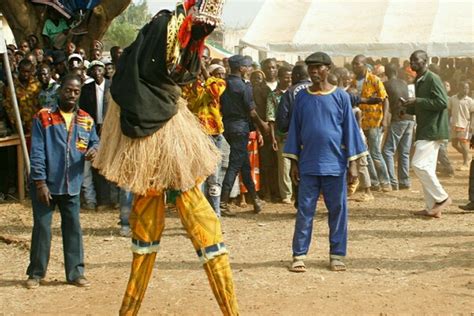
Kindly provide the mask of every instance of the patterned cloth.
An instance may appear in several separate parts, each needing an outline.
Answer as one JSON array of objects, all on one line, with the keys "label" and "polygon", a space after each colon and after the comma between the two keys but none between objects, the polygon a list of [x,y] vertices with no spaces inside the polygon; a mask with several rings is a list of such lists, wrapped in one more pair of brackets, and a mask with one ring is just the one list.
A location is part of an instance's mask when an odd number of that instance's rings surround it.
[{"label": "patterned cloth", "polygon": [[[361,126],[363,130],[380,127],[383,119],[383,107],[382,103],[370,105],[361,103],[359,106],[363,113],[362,122]],[[360,97],[364,98],[377,97],[384,99],[388,98],[383,82],[375,75],[368,71],[367,70],[366,76],[363,82],[361,91],[360,92]],[[356,78],[353,82],[353,86],[357,89],[357,81]]]},{"label": "patterned cloth", "polygon": [[[41,85],[39,81],[32,77],[28,83],[24,85],[16,78],[13,80],[16,91],[16,95],[18,103],[21,118],[25,134],[30,133],[32,126],[33,117],[40,109],[38,96],[41,90]],[[4,106],[7,112],[7,114],[12,125],[16,128],[16,123],[12,96],[9,89],[6,89]]]},{"label": "patterned cloth", "polygon": [[283,95],[286,91],[281,90],[277,88],[268,95],[267,100],[266,113],[266,117],[268,122],[275,122],[276,118],[276,114],[279,103]]},{"label": "patterned cloth", "polygon": [[220,96],[224,93],[226,86],[226,82],[220,78],[210,77],[205,83],[203,89],[196,90],[199,95],[197,95],[193,103],[187,103],[191,111],[196,114],[205,130],[208,135],[219,135],[223,133],[224,129],[222,118],[220,100]]}]

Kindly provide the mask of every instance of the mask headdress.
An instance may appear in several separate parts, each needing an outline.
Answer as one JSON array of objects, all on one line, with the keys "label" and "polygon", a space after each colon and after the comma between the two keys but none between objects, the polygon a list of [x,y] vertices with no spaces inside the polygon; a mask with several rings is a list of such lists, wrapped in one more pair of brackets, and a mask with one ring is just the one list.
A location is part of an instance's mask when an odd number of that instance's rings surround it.
[{"label": "mask headdress", "polygon": [[[221,16],[224,4],[224,0],[185,0],[184,2],[177,4],[183,6],[186,17],[181,25],[178,35],[178,39],[182,48],[187,46],[192,36],[193,38],[203,43],[206,36],[217,26],[221,23]],[[200,31],[193,31],[193,27],[196,29],[200,28]],[[203,45],[197,45],[200,47],[199,51],[201,51]],[[196,34],[200,38],[196,38]]]}]

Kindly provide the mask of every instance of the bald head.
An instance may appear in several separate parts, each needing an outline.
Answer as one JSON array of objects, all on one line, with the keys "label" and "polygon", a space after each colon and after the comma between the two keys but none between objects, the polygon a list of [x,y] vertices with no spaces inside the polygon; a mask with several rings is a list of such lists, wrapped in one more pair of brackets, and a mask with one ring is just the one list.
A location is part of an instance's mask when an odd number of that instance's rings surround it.
[{"label": "bald head", "polygon": [[367,57],[361,54],[357,55],[353,58],[353,59],[352,63],[356,62],[363,63],[365,66],[367,63]]},{"label": "bald head", "polygon": [[411,54],[410,59],[410,65],[411,69],[417,73],[417,76],[420,76],[426,72],[428,67],[428,56],[426,52],[422,50],[416,50]]},{"label": "bald head", "polygon": [[413,52],[410,57],[410,61],[412,58],[413,57],[417,57],[421,59],[426,63],[428,62],[428,56],[426,52],[422,50],[417,50]]},{"label": "bald head", "polygon": [[361,78],[365,76],[367,69],[367,58],[363,55],[356,55],[353,60],[352,63],[353,72],[355,73],[356,77]]}]

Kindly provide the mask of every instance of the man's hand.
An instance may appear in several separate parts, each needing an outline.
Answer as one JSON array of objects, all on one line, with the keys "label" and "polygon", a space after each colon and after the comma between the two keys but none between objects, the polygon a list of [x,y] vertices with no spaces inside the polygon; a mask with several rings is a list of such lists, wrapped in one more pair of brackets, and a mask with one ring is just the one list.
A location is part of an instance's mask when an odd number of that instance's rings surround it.
[{"label": "man's hand", "polygon": [[407,107],[412,106],[414,106],[416,102],[416,98],[409,98],[408,100],[401,98],[400,97],[400,101],[402,105],[403,106]]},{"label": "man's hand", "polygon": [[293,182],[296,186],[299,184],[300,179],[299,174],[299,170],[297,161],[293,160],[291,160],[291,162],[290,175]]},{"label": "man's hand", "polygon": [[37,199],[42,203],[49,207],[50,205],[50,200],[52,200],[52,197],[45,181],[36,181],[35,183],[36,187],[36,191]]},{"label": "man's hand", "polygon": [[383,102],[383,99],[379,97],[371,97],[369,98],[361,98],[361,101],[359,101],[363,104],[379,104]]},{"label": "man's hand", "polygon": [[356,159],[356,161],[352,161],[349,163],[348,178],[349,184],[355,183],[358,178],[357,161]]},{"label": "man's hand", "polygon": [[264,139],[262,135],[263,134],[257,133],[257,142],[260,148],[261,147],[264,145]]},{"label": "man's hand", "polygon": [[91,161],[93,161],[95,158],[97,153],[97,149],[95,148],[90,148],[87,152],[85,156],[85,159]]},{"label": "man's hand", "polygon": [[272,148],[275,152],[279,150],[277,149],[279,149],[277,140],[273,137],[272,138]]}]

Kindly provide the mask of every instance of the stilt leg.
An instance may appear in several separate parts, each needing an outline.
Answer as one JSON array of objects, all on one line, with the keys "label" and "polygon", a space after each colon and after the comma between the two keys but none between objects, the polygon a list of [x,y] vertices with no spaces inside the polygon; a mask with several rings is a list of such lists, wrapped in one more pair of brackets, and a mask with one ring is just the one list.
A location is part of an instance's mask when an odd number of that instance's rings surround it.
[{"label": "stilt leg", "polygon": [[120,311],[120,315],[137,315],[151,276],[162,232],[164,228],[164,198],[162,194],[159,195],[139,196],[135,198],[129,221],[133,233],[132,240],[132,244],[133,258],[129,280]]},{"label": "stilt leg", "polygon": [[198,255],[203,262],[203,265],[209,279],[210,284],[217,301],[224,315],[239,315],[238,308],[227,251],[222,240],[222,234],[220,222],[207,200],[199,189],[196,187],[188,191],[184,192],[178,197],[176,205],[182,222],[196,250]]},{"label": "stilt leg", "polygon": [[232,274],[227,253],[216,257],[210,260],[203,265],[207,275],[214,294],[223,314],[227,316],[239,315],[237,301],[234,290]]},{"label": "stilt leg", "polygon": [[147,287],[153,268],[156,256],[156,252],[153,253],[140,255],[141,254],[134,253],[130,277],[119,314],[122,316],[128,316],[137,315]]}]

